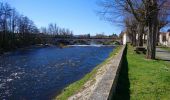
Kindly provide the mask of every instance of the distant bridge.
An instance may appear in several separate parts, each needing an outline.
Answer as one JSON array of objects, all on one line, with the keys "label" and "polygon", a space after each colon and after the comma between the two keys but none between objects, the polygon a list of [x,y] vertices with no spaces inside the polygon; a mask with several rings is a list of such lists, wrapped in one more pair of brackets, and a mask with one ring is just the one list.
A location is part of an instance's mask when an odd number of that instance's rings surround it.
[{"label": "distant bridge", "polygon": [[114,38],[55,38],[54,40],[55,42],[59,42],[69,44],[82,44],[80,43],[85,44],[93,44],[91,43],[100,44],[101,43],[114,41],[117,39]]}]

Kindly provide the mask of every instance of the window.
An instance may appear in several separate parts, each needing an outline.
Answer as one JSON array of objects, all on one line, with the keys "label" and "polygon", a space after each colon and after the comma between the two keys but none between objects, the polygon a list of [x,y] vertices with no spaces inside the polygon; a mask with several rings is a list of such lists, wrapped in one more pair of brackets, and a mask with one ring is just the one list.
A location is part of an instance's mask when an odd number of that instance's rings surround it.
[{"label": "window", "polygon": [[162,41],[165,42],[166,40],[166,36],[163,36],[163,37]]}]

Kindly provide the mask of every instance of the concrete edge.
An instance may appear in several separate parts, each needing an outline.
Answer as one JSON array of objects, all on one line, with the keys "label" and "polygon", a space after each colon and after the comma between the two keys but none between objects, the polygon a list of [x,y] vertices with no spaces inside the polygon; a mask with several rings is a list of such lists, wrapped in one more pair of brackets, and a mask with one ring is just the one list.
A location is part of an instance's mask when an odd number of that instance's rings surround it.
[{"label": "concrete edge", "polygon": [[125,53],[125,48],[128,46],[124,45],[123,46],[123,47],[119,55],[119,65],[118,63],[116,74],[111,88],[108,98],[108,100],[112,100],[113,96],[114,93],[115,95],[117,83],[118,82],[119,74],[120,71],[122,66],[121,67],[122,64],[123,56]]},{"label": "concrete edge", "polygon": [[122,57],[123,57],[126,45],[123,45],[123,46],[119,52],[119,54],[114,57],[112,61],[113,62],[110,62],[109,68],[104,75],[96,88],[91,95],[89,99],[92,100],[111,100],[114,93],[115,93],[116,89],[116,87],[119,75],[119,72],[121,68],[122,61]]}]

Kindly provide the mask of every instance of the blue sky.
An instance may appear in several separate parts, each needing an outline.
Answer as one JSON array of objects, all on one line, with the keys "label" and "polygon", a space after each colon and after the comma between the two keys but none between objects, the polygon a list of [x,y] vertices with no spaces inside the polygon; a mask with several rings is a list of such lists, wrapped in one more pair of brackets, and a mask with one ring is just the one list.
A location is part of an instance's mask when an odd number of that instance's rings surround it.
[{"label": "blue sky", "polygon": [[121,32],[121,28],[118,28],[120,27],[113,24],[112,26],[109,22],[99,19],[101,18],[97,15],[96,11],[99,10],[99,6],[96,4],[98,0],[2,0],[9,3],[12,7],[16,8],[17,11],[22,14],[29,17],[30,19],[34,21],[35,24],[39,27],[44,26],[48,26],[49,23],[55,23],[60,27],[68,28],[72,30],[73,30],[74,34],[85,34],[90,33],[93,35],[97,33],[101,33],[103,32],[107,35],[114,33],[118,34]]}]

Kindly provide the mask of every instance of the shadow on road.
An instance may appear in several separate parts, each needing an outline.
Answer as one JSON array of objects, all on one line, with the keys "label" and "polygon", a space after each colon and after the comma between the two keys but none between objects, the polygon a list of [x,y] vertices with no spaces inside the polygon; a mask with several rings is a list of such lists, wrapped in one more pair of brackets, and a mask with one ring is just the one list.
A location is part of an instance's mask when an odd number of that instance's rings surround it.
[{"label": "shadow on road", "polygon": [[119,77],[118,80],[115,94],[113,94],[112,100],[130,100],[130,92],[129,87],[130,89],[130,84],[128,74],[128,63],[126,55],[127,53],[127,48],[126,46],[125,50],[122,62],[122,65],[119,73]]},{"label": "shadow on road", "polygon": [[162,59],[158,58],[155,60],[160,61],[165,61],[170,62],[170,60],[168,59]]},{"label": "shadow on road", "polygon": [[162,53],[166,52],[164,53],[169,53],[169,51],[157,50],[155,51],[158,52],[164,52]]}]

